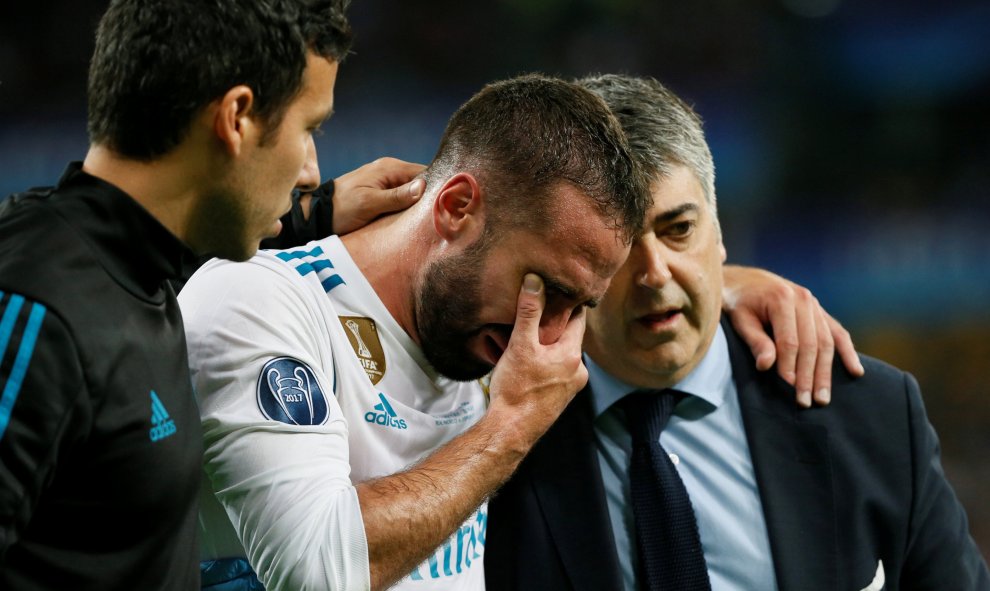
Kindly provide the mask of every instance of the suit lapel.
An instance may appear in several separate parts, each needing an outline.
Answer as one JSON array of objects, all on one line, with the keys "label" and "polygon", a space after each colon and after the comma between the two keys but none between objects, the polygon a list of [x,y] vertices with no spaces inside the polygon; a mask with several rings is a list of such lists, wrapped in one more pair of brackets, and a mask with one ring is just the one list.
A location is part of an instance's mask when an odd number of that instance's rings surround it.
[{"label": "suit lapel", "polygon": [[734,378],[738,391],[743,420],[765,516],[778,586],[781,591],[830,590],[836,588],[836,574],[838,555],[834,495],[826,428],[822,426],[801,422],[801,413],[815,410],[799,410],[795,402],[793,389],[772,372],[758,373],[748,349],[726,322],[722,321],[728,338]]},{"label": "suit lapel", "polygon": [[586,386],[578,395],[530,454],[530,466],[536,476],[531,482],[549,531],[574,589],[592,591],[621,588],[621,578],[597,454],[593,429],[590,392]]}]

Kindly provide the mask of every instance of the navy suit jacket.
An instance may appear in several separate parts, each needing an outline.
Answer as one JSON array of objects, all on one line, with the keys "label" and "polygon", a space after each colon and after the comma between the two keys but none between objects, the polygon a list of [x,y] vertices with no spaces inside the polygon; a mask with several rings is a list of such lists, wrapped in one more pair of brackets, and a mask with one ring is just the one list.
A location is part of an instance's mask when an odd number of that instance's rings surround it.
[{"label": "navy suit jacket", "polygon": [[[965,513],[942,473],[937,437],[926,416],[918,386],[912,376],[880,361],[864,357],[865,377],[854,379],[837,366],[833,374],[833,401],[827,408],[798,409],[792,388],[771,372],[757,372],[749,350],[727,322],[723,321],[753,464],[766,519],[776,577],[781,591],[860,590],[870,584],[882,559],[886,580],[885,589],[990,590],[990,574],[969,533]],[[606,591],[623,589],[594,440],[590,392],[586,389],[579,394],[490,503],[485,558],[488,591],[545,590]]]}]

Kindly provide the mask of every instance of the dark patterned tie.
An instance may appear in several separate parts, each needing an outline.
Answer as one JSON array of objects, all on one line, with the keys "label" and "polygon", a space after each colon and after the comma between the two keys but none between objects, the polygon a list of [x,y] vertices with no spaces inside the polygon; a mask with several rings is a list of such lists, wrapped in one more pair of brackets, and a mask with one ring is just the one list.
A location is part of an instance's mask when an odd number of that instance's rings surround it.
[{"label": "dark patterned tie", "polygon": [[652,591],[711,590],[710,584],[693,508],[683,483],[670,458],[659,442],[660,433],[665,427],[674,407],[685,394],[672,390],[633,391],[620,402],[625,410],[632,441],[632,454],[630,468],[630,484],[639,560],[639,576],[641,588]]}]

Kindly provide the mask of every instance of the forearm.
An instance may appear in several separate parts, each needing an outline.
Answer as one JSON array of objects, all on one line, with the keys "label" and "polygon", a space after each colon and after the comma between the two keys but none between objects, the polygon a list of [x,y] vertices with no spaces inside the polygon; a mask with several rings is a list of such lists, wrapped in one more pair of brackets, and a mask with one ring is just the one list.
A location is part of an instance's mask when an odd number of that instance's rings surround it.
[{"label": "forearm", "polygon": [[509,478],[536,439],[515,431],[514,423],[497,406],[470,430],[446,444],[417,465],[406,471],[357,485],[369,552],[372,589],[383,589],[410,572],[456,531],[478,506]]},{"label": "forearm", "polygon": [[472,428],[440,448],[410,470],[392,476],[357,485],[369,550],[372,589],[381,589],[406,574],[455,531],[473,510],[507,480],[530,449],[557,418],[587,380],[587,370],[582,364],[580,350],[585,323],[584,310],[573,313],[557,342],[545,345],[539,341],[539,324],[545,305],[543,282],[537,275],[528,274],[520,288],[515,323],[508,345],[492,373],[490,385],[491,402],[485,416]]}]

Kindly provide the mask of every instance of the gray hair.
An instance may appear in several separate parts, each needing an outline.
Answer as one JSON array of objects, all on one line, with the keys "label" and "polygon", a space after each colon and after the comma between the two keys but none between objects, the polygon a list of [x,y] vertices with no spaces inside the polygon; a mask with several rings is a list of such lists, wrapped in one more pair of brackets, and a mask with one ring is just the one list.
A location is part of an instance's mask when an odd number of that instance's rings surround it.
[{"label": "gray hair", "polygon": [[578,84],[600,95],[618,119],[626,135],[636,163],[652,182],[668,178],[676,166],[682,165],[690,169],[700,183],[719,233],[714,181],[715,175],[713,159],[704,134],[702,121],[699,115],[679,97],[653,78],[611,74],[590,76],[576,81]]}]

